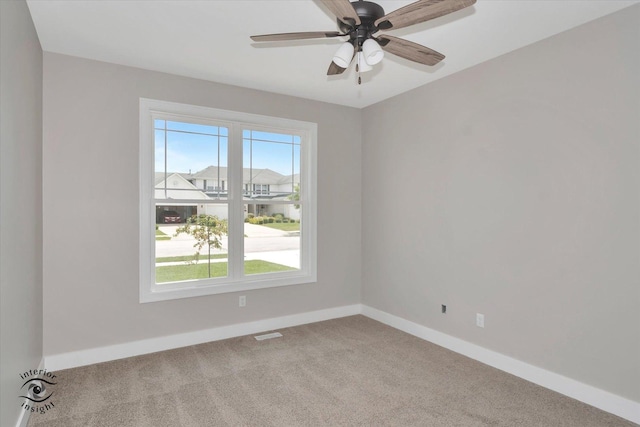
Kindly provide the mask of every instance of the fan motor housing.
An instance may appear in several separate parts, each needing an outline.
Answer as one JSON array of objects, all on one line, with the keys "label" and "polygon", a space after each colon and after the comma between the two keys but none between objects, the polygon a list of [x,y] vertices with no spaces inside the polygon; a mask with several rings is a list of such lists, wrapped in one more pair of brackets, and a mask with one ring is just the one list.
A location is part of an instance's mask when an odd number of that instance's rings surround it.
[{"label": "fan motor housing", "polygon": [[[367,30],[371,32],[375,29],[374,22],[385,15],[384,9],[379,5],[373,2],[361,0],[350,2],[356,12],[362,23],[357,27],[362,30]],[[345,33],[349,33],[354,30],[354,27],[338,19],[337,21],[340,29]]]}]

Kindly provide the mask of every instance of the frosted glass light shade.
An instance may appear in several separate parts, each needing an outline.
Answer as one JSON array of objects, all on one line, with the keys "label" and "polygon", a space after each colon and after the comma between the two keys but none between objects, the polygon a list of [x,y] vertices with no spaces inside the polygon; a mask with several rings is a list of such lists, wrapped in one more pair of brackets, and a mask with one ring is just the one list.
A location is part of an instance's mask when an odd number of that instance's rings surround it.
[{"label": "frosted glass light shade", "polygon": [[335,54],[333,58],[333,62],[337,65],[342,68],[348,68],[349,65],[353,57],[354,50],[354,46],[349,42],[344,42],[340,47]]},{"label": "frosted glass light shade", "polygon": [[363,52],[358,52],[357,57],[357,61],[359,72],[367,72],[373,69],[373,67],[366,62],[364,56]]},{"label": "frosted glass light shade", "polygon": [[374,65],[378,63],[383,59],[384,53],[379,44],[375,40],[371,39],[367,39],[362,46],[362,52],[364,56],[366,62],[370,65]]}]

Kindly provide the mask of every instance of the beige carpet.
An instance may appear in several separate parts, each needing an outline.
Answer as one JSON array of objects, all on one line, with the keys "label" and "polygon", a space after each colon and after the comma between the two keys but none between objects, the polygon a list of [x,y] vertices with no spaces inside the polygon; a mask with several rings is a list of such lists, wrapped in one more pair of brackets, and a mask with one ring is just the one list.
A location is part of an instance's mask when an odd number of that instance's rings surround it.
[{"label": "beige carpet", "polygon": [[52,399],[56,407],[46,413],[32,416],[29,426],[150,426],[338,426],[342,425],[381,426],[558,426],[596,427],[636,425],[622,419],[520,379],[404,333],[362,316],[355,316],[279,330],[285,337],[258,342],[252,336],[236,338],[58,372],[59,381]]}]

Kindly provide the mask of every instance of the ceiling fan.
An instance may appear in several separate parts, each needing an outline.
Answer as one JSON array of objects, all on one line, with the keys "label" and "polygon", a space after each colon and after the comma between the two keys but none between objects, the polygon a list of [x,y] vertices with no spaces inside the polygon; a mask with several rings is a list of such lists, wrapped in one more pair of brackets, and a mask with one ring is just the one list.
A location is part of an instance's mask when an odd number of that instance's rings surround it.
[{"label": "ceiling fan", "polygon": [[359,85],[361,81],[359,73],[371,70],[373,66],[381,61],[385,51],[415,62],[432,66],[444,59],[444,55],[434,50],[413,42],[386,34],[376,34],[380,31],[398,29],[430,20],[473,5],[477,0],[419,0],[386,15],[382,7],[373,2],[361,0],[351,2],[347,0],[320,0],[337,18],[340,31],[282,33],[250,36],[253,41],[262,42],[280,41],[349,36],[348,40],[339,47],[328,69],[327,75],[335,75],[343,73],[355,58]]}]

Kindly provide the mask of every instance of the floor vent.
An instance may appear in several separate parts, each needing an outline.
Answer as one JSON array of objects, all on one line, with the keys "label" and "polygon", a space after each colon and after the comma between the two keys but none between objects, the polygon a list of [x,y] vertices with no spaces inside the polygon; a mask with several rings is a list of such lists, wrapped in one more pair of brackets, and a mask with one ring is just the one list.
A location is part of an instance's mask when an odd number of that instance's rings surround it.
[{"label": "floor vent", "polygon": [[282,334],[278,332],[273,332],[275,333],[272,333],[256,336],[254,338],[259,341],[269,339],[281,337],[283,336]]}]

